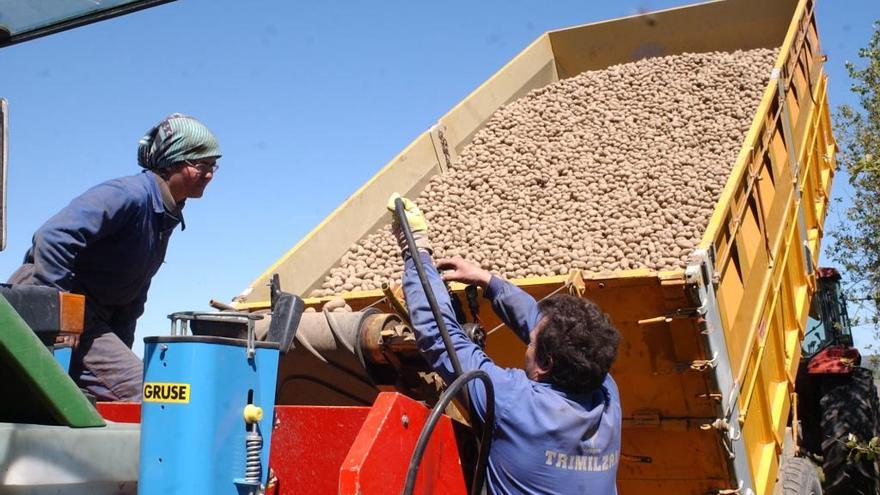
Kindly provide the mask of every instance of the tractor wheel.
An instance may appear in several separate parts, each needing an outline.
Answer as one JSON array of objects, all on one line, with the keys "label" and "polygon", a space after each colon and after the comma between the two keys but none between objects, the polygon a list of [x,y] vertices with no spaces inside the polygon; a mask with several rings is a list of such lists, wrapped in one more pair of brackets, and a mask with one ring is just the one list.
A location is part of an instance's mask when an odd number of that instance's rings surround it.
[{"label": "tractor wheel", "polygon": [[780,469],[774,495],[822,495],[822,489],[816,466],[807,459],[799,457],[788,457],[783,463]]},{"label": "tractor wheel", "polygon": [[877,434],[877,394],[871,371],[863,368],[856,368],[847,379],[836,380],[836,385],[829,389],[820,400],[823,461],[823,468],[825,479],[824,488],[827,495],[877,495],[878,470],[876,462],[865,460],[858,462],[849,460],[850,449],[846,445],[848,434],[854,434],[860,442],[867,442]]}]

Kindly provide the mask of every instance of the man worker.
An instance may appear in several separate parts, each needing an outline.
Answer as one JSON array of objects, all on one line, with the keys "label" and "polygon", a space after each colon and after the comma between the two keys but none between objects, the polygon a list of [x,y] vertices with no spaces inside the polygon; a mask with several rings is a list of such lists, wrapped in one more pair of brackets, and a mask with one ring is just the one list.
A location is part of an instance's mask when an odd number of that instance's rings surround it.
[{"label": "man worker", "polygon": [[[480,369],[488,374],[494,386],[495,412],[492,441],[487,470],[487,489],[494,494],[616,494],[616,474],[620,455],[621,411],[618,388],[608,371],[616,356],[620,335],[599,307],[590,301],[568,295],[555,295],[539,302],[516,286],[461,258],[439,260],[437,266],[446,272],[441,276],[434,266],[426,219],[413,202],[404,198],[404,206],[427,277],[438,303],[463,372]],[[468,339],[457,322],[444,280],[480,285],[499,317],[527,346],[524,370],[500,368],[474,343]],[[403,288],[418,346],[434,370],[449,384],[455,379],[453,368],[402,233],[395,216],[392,231],[398,240],[404,260]],[[469,396],[480,419],[484,422],[487,397],[481,382],[474,380],[468,384]],[[397,195],[393,195],[387,207],[393,211]]]},{"label": "man worker", "polygon": [[182,212],[186,199],[201,197],[217,169],[217,160],[221,155],[217,139],[206,126],[191,116],[172,114],[150,129],[138,144],[138,164],[144,169],[141,173],[104,182],[88,190],[51,218],[37,230],[22,265],[10,278],[9,283],[41,285],[84,295],[86,299],[84,330],[73,352],[69,373],[79,385],[101,401],[137,401],[141,398],[143,363],[132,351],[136,321],[143,312],[151,280],[163,263],[170,235],[178,224],[185,228]]}]

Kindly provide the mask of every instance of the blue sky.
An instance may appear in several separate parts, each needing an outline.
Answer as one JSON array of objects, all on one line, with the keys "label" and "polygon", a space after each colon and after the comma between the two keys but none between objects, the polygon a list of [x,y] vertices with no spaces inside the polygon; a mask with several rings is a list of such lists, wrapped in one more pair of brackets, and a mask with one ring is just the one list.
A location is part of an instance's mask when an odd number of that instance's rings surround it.
[{"label": "blue sky", "polygon": [[[145,315],[140,319],[135,351],[142,350],[141,336],[168,333],[167,313],[180,310],[206,309],[209,298],[229,300],[267,268],[415,137],[544,31],[689,3],[672,1],[576,1],[326,2],[185,0],[0,50],[1,95],[10,101],[10,142],[8,184],[9,235],[6,252],[0,254],[0,277],[5,278],[18,266],[36,228],[78,194],[104,180],[137,172],[136,142],[151,125],[173,111],[198,116],[217,134],[224,152],[221,167],[203,199],[190,201],[186,207],[187,231],[174,233],[165,263],[153,282]],[[818,21],[829,74],[831,104],[853,102],[843,64],[867,43],[873,21],[880,18],[880,3],[875,0],[818,1]],[[834,194],[845,195],[844,179],[838,177]],[[856,333],[859,344],[868,342],[867,332]]]}]

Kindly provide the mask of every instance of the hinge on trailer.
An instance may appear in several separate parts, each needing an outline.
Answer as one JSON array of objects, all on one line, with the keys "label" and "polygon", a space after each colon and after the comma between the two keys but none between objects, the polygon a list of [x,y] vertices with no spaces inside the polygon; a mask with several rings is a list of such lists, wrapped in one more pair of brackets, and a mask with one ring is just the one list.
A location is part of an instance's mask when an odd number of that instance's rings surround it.
[{"label": "hinge on trailer", "polygon": [[703,323],[702,317],[706,312],[705,304],[700,295],[700,289],[710,277],[704,267],[697,274],[691,269],[685,269],[685,291],[687,299],[691,306],[676,309],[664,315],[638,320],[638,325],[646,325],[664,323],[669,323],[674,319],[686,319],[699,318],[701,323]]},{"label": "hinge on trailer", "polygon": [[730,459],[734,459],[736,455],[734,451],[733,443],[741,439],[741,430],[737,430],[726,418],[719,418],[711,423],[704,424],[700,426],[700,430],[708,430],[715,429],[721,433],[721,443]]},{"label": "hinge on trailer", "polygon": [[718,363],[717,360],[718,358],[717,351],[710,360],[695,360],[690,363],[690,368],[695,371],[702,372],[716,367]]},{"label": "hinge on trailer", "polygon": [[720,281],[718,274],[710,273],[709,262],[714,264],[715,250],[713,246],[706,252],[709,259],[708,263],[703,262],[696,256],[691,259],[685,269],[685,280],[686,284],[685,289],[688,300],[696,307],[700,314],[706,314],[705,302],[700,294],[701,288],[711,285],[713,289],[716,289]]},{"label": "hinge on trailer", "polygon": [[741,434],[741,432],[733,428],[730,424],[727,419],[723,418],[719,418],[711,423],[704,424],[700,426],[700,429],[705,430],[715,429],[724,432],[728,434],[732,440],[738,440]]},{"label": "hinge on trailer", "polygon": [[[745,495],[742,491],[743,482],[741,480],[738,488],[728,489],[719,489],[713,492],[718,495]],[[749,489],[747,492],[751,492]]]}]

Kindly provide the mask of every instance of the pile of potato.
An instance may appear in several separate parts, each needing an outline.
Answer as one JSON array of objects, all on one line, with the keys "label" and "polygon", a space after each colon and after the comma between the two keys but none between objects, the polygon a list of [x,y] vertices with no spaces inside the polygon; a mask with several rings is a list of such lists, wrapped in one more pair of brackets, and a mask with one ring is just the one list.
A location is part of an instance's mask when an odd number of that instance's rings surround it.
[{"label": "pile of potato", "polygon": [[[506,278],[516,278],[564,274],[573,268],[595,272],[643,268],[657,270],[681,268],[693,247],[699,242],[723,188],[768,81],[777,50],[759,49],[746,51],[687,54],[647,59],[589,72],[540,88],[498,110],[445,174],[435,176],[416,200],[427,216],[436,257],[461,255]],[[388,225],[351,247],[312,297],[379,288],[383,281],[399,278],[403,264]]]}]

